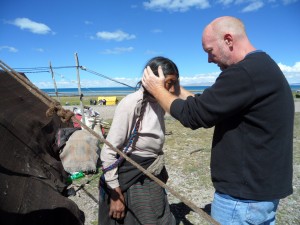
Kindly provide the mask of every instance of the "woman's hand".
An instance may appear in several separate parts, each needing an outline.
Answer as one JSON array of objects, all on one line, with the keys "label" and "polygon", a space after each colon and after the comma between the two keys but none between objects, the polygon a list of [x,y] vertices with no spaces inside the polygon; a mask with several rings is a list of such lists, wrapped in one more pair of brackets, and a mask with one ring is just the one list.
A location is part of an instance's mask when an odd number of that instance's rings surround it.
[{"label": "woman's hand", "polygon": [[111,198],[110,207],[109,216],[117,220],[122,219],[125,217],[125,203],[124,196],[122,192],[120,187],[116,188],[111,191]]}]

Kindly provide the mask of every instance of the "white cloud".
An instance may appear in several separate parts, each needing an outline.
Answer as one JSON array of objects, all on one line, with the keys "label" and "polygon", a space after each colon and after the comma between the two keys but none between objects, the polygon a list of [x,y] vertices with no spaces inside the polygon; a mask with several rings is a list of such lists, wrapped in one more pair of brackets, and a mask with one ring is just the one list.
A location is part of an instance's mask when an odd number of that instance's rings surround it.
[{"label": "white cloud", "polygon": [[0,46],[0,51],[4,50],[8,50],[8,52],[10,52],[14,53],[18,52],[18,49],[15,48],[10,46]]},{"label": "white cloud", "polygon": [[150,31],[153,33],[162,33],[162,30],[160,29],[154,29]]},{"label": "white cloud", "polygon": [[44,52],[46,51],[42,48],[36,48],[35,51],[40,52]]},{"label": "white cloud", "polygon": [[227,7],[231,7],[233,5],[238,5],[242,7],[242,12],[250,12],[259,10],[267,4],[269,4],[273,6],[281,3],[284,6],[298,2],[300,0],[281,0],[280,2],[276,0],[219,0],[215,1],[203,0],[149,0],[143,2],[144,8],[149,10],[160,11],[166,10],[174,12],[185,12],[192,8],[205,9],[209,8],[215,4],[220,4]]},{"label": "white cloud", "polygon": [[255,11],[263,7],[264,5],[265,4],[261,1],[255,1],[249,4],[249,5],[242,9],[242,12],[250,12]]},{"label": "white cloud", "polygon": [[279,1],[275,0],[218,0],[217,3],[227,7],[231,7],[233,5],[237,5],[243,7],[242,12],[251,12],[256,11],[260,9],[266,5],[277,6],[281,3],[283,6],[291,4],[298,2],[300,0],[283,0]]},{"label": "white cloud", "polygon": [[42,23],[38,23],[30,20],[31,19],[25,18],[16,18],[13,22],[9,22],[12,24],[18,27],[23,30],[28,30],[33,33],[38,34],[47,34],[52,32],[54,34],[48,26]]},{"label": "white cloud", "polygon": [[[190,76],[186,76],[182,75],[180,77],[180,84],[184,86],[195,86],[208,85],[212,85],[220,74],[220,72],[213,72],[209,73],[203,74],[198,74]],[[289,84],[298,83],[300,83],[300,61],[296,63],[292,66],[288,66],[281,63],[278,63],[278,65],[282,71],[286,78]]]},{"label": "white cloud", "polygon": [[162,53],[163,52],[159,52],[152,50],[146,50],[145,53],[147,55],[161,55]]},{"label": "white cloud", "polygon": [[282,0],[283,4],[285,5],[292,4],[298,2],[298,0]]},{"label": "white cloud", "polygon": [[104,51],[100,53],[105,54],[119,54],[127,52],[130,52],[134,50],[134,48],[132,47],[126,47],[128,48],[122,47],[117,47],[112,49],[107,49]]},{"label": "white cloud", "polygon": [[220,72],[211,72],[213,73],[202,74],[198,74],[191,76],[180,76],[180,85],[186,86],[190,86],[191,85],[195,86],[200,85],[198,86],[205,85],[209,85],[213,84],[218,76],[219,76]]},{"label": "white cloud", "polygon": [[[60,80],[56,80],[56,84],[58,89],[58,93],[60,88],[77,88],[78,86],[78,82],[75,80],[66,80],[62,79]],[[53,82],[49,81],[47,82],[38,82],[34,83],[37,87],[42,88],[54,88],[54,86]]]},{"label": "white cloud", "polygon": [[278,63],[278,65],[283,72],[300,72],[300,62],[296,62],[293,66],[288,66],[281,63]]},{"label": "white cloud", "polygon": [[176,11],[184,12],[189,10],[191,8],[196,8],[205,9],[210,7],[209,1],[207,0],[150,0],[142,3],[146,9],[161,11],[163,10]]},{"label": "white cloud", "polygon": [[[127,40],[135,39],[136,37],[135,35],[126,33],[121,30],[118,30],[113,32],[105,31],[97,32],[96,34],[96,38],[105,40],[112,40],[120,42],[120,41]],[[94,37],[90,37],[93,39],[95,39]]]},{"label": "white cloud", "polygon": [[235,1],[233,0],[218,0],[217,3],[219,3],[225,6],[227,6],[233,3]]},{"label": "white cloud", "polygon": [[87,20],[85,21],[84,22],[85,25],[90,25],[94,23],[92,22]]},{"label": "white cloud", "polygon": [[[105,80],[100,79],[96,80],[84,80],[84,79],[80,81],[81,85],[82,88],[95,87],[123,87],[125,86],[114,81],[105,79]],[[142,79],[140,78],[133,78],[117,77],[113,78],[113,79],[121,83],[127,84],[128,85],[132,87],[135,87],[137,83]],[[62,86],[65,87],[68,85],[68,87],[77,87],[77,86],[71,83],[67,84],[65,83],[61,83]]]},{"label": "white cloud", "polygon": [[278,63],[278,65],[284,74],[286,78],[290,84],[293,83],[300,83],[300,62],[296,62],[293,66],[288,66],[281,63]]}]

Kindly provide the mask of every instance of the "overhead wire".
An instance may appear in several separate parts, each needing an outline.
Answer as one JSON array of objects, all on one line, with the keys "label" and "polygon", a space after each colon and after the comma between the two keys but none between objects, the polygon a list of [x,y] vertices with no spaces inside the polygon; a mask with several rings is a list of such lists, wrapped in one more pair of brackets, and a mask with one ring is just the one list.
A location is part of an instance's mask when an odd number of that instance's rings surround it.
[{"label": "overhead wire", "polygon": [[[36,70],[45,69],[49,69],[49,67],[28,67],[26,68],[14,68],[14,70]],[[76,68],[76,66],[58,66],[56,67],[51,67],[54,69],[61,69],[72,68]]]},{"label": "overhead wire", "polygon": [[47,70],[42,70],[38,71],[40,70],[32,71],[19,70],[18,72],[23,73],[47,73],[45,72],[49,73],[49,71]]},{"label": "overhead wire", "polygon": [[[59,76],[60,76],[60,78],[64,79],[71,83],[74,83],[78,81],[76,81],[68,79],[65,75],[64,77],[64,75],[57,72],[53,71],[53,73]],[[81,87],[85,89],[86,90],[87,90],[92,93],[95,93],[96,96],[97,91],[95,91],[86,86],[81,84]],[[79,96],[79,94],[72,94],[68,93],[68,95],[75,96]],[[61,92],[57,92],[60,94],[66,94],[62,92]]]},{"label": "overhead wire", "polygon": [[[97,72],[87,68],[83,66],[78,66],[81,70],[85,71],[103,78],[107,79],[125,86],[129,87],[133,89],[136,89],[136,87],[131,86],[125,83],[119,81]],[[14,70],[25,73],[39,73],[50,72],[49,69],[49,67],[31,67],[27,68],[14,68]],[[77,66],[58,66],[56,67],[52,67],[52,69],[62,69],[73,68],[77,68]]]},{"label": "overhead wire", "polygon": [[123,85],[129,87],[133,89],[135,89],[135,87],[133,87],[127,84],[111,78],[109,77],[94,71],[82,66],[79,66],[79,68],[83,70],[93,74],[107,79]]}]

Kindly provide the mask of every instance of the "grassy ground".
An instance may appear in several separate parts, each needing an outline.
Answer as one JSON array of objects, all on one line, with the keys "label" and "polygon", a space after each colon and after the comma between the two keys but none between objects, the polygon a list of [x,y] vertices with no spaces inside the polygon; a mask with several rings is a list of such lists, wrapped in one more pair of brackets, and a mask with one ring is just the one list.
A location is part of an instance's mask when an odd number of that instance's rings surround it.
[{"label": "grassy ground", "polygon": [[[66,96],[62,97],[58,97],[60,98],[54,97],[52,97],[56,100],[60,102],[62,106],[67,105],[80,105],[80,100],[79,96]],[[83,105],[90,105],[90,100],[96,100],[97,102],[97,96],[87,96],[82,98]],[[118,102],[125,96],[117,96],[117,102]]]},{"label": "grassy ground", "polygon": [[[167,185],[184,197],[195,204],[200,208],[207,209],[212,200],[214,190],[210,178],[210,153],[213,128],[209,129],[204,129],[192,130],[184,127],[177,121],[170,117],[166,117],[166,142],[164,148],[166,159],[166,166],[169,173],[169,180]],[[291,225],[300,224],[300,131],[300,113],[295,113],[294,143],[294,168],[293,187],[294,191],[293,195],[281,200],[278,210],[277,217],[277,225]],[[76,196],[71,198],[76,202],[81,210],[83,210],[86,216],[86,225],[96,225],[98,212],[98,183],[100,174],[98,173],[93,175],[89,175],[78,181],[74,182],[77,188],[82,184],[86,184],[81,189]],[[200,215],[194,212],[185,204],[168,192],[168,196],[171,209],[177,220],[177,225],[201,225],[208,224]]]},{"label": "grassy ground", "polygon": [[[210,153],[213,128],[209,129],[199,129],[194,131],[182,127],[177,121],[167,120],[166,125],[168,130],[172,131],[172,135],[167,136],[165,148],[166,156],[166,164],[171,178],[168,182],[169,185],[177,189],[185,196],[200,207],[205,208],[211,203],[213,191],[214,191],[210,178]],[[293,186],[294,191],[293,195],[281,200],[278,210],[277,217],[277,224],[282,225],[289,225],[300,224],[300,113],[296,113],[294,123],[294,158],[293,163],[294,167]],[[181,209],[176,210],[181,204],[169,194],[170,203],[173,207],[173,211],[177,212],[177,220],[181,225],[186,224],[207,224],[200,216],[190,211],[185,206],[185,211],[189,213],[180,213]],[[188,217],[189,223],[185,223]],[[182,177],[182,179],[178,179],[178,177]]]},{"label": "grassy ground", "polygon": [[294,194],[282,200],[281,201],[279,207],[277,216],[278,222],[277,224],[282,225],[288,224],[289,225],[293,225],[300,224],[300,113],[298,112],[299,113],[295,113],[294,128],[294,134],[293,161],[293,170],[294,168],[293,177],[293,186]]}]

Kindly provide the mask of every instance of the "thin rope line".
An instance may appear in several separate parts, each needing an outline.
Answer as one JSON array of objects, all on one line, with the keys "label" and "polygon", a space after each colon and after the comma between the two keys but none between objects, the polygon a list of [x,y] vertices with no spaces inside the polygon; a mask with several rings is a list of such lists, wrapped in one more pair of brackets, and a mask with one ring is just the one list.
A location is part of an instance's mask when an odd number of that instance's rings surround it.
[{"label": "thin rope line", "polygon": [[79,68],[85,71],[93,74],[107,79],[123,85],[129,87],[133,89],[135,89],[135,87],[133,87],[127,84],[116,80],[104,75],[94,71],[82,66],[78,66],[81,67]]},{"label": "thin rope line", "polygon": [[[85,71],[90,73],[104,78],[112,81],[123,85],[129,87],[133,89],[135,89],[135,87],[133,87],[127,84],[114,79],[99,73],[95,71],[94,71],[82,66],[58,66],[56,67],[52,67],[52,69],[60,69],[73,68],[77,68],[77,67]],[[19,67],[21,68],[14,68],[14,70],[18,70],[19,72],[26,73],[40,73],[49,72],[49,71],[48,67],[33,67],[25,68]]]}]

